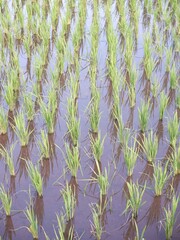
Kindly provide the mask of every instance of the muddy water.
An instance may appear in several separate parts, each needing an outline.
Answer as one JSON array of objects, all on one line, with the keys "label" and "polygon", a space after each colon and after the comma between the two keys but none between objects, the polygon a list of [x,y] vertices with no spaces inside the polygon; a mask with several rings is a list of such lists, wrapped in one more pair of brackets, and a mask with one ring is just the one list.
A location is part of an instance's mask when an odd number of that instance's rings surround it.
[{"label": "muddy water", "polygon": [[[12,213],[11,217],[6,218],[4,214],[1,214],[0,223],[0,235],[5,239],[32,239],[32,237],[25,227],[28,223],[23,212],[30,201],[28,194],[31,190],[34,208],[39,222],[39,239],[45,239],[42,226],[51,240],[55,238],[53,226],[56,228],[57,224],[55,214],[63,211],[63,200],[60,194],[60,191],[67,181],[75,189],[77,204],[74,218],[71,222],[67,222],[66,231],[73,222],[76,233],[83,239],[93,239],[91,226],[92,218],[90,207],[90,203],[98,203],[100,202],[98,185],[90,180],[94,177],[96,166],[93,160],[87,153],[90,152],[90,125],[88,121],[88,115],[86,110],[91,97],[90,89],[89,66],[88,58],[90,53],[90,30],[92,18],[92,5],[90,0],[87,4],[87,18],[85,27],[84,38],[80,51],[80,88],[78,100],[78,112],[80,120],[80,140],[79,138],[81,170],[78,171],[77,182],[71,177],[70,173],[65,173],[66,165],[61,151],[65,151],[64,146],[67,130],[65,119],[67,99],[69,94],[68,86],[63,88],[59,95],[59,105],[55,133],[49,137],[51,142],[54,147],[54,154],[50,160],[45,160],[41,170],[44,182],[44,191],[43,198],[39,198],[32,187],[26,171],[26,166],[23,159],[28,159],[34,163],[38,163],[40,154],[36,143],[40,136],[40,130],[46,128],[41,114],[38,111],[32,126],[34,129],[30,142],[27,148],[21,148],[19,144],[16,136],[10,127],[7,136],[0,136],[0,143],[7,147],[16,142],[14,157],[14,161],[16,170],[16,174],[15,178],[10,177],[2,159],[0,162],[0,167],[1,171],[0,180],[7,189],[11,189],[11,193],[13,198]],[[102,222],[103,228],[103,234],[102,239],[134,239],[135,235],[135,228],[129,213],[123,214],[126,204],[127,182],[132,179],[142,184],[147,183],[147,188],[143,198],[144,204],[140,209],[137,221],[140,233],[146,225],[145,238],[149,240],[154,239],[165,239],[165,235],[163,227],[164,214],[163,208],[168,206],[169,202],[169,185],[173,183],[173,187],[177,193],[180,193],[179,177],[169,179],[165,187],[161,197],[154,197],[153,167],[147,161],[144,155],[140,152],[134,171],[132,178],[127,178],[126,168],[123,157],[123,152],[116,133],[111,115],[112,98],[111,85],[107,75],[107,71],[106,60],[108,55],[105,22],[104,3],[101,1],[99,10],[100,18],[100,28],[98,58],[98,67],[97,86],[100,91],[101,97],[100,107],[101,117],[100,125],[99,129],[103,138],[105,136],[104,150],[101,162],[101,169],[108,168],[110,185],[108,190],[107,199],[107,205],[104,210]],[[148,82],[142,80],[143,70],[141,64],[143,56],[143,33],[145,29],[142,22],[142,17],[140,17],[138,38],[137,41],[137,50],[134,56],[134,62],[138,70],[138,78],[136,96],[136,105],[132,110],[129,106],[128,97],[128,93],[127,88],[121,97],[122,116],[124,124],[130,128],[132,132],[136,133],[140,142],[141,136],[139,127],[138,110],[142,99],[145,99],[148,94]],[[156,71],[156,75],[161,85],[160,89],[164,88],[167,94],[172,97],[169,105],[162,122],[159,122],[159,114],[158,99],[153,100],[152,95],[151,98],[153,103],[148,128],[158,133],[159,141],[159,145],[157,159],[166,161],[166,157],[170,150],[168,141],[169,137],[167,130],[167,120],[175,112],[175,92],[169,91],[169,84],[163,84],[163,77],[165,73],[165,61],[163,58],[160,66]],[[30,74],[27,74],[27,57],[21,45],[19,46],[19,60],[22,72],[27,81],[28,89],[32,89],[32,83],[34,80],[33,56],[31,61]],[[55,46],[51,41],[50,46],[49,63],[47,68],[46,81],[42,81],[42,91],[45,97],[47,95],[50,78],[50,73],[56,63],[55,58],[56,55]],[[177,214],[177,218],[173,234],[173,240],[179,240],[178,226],[180,222],[180,214]],[[113,21],[119,37],[119,31],[117,26],[118,18],[114,2],[112,8]],[[71,36],[77,17],[75,13],[71,22],[71,31],[68,42],[69,47],[72,47]],[[119,47],[118,57],[119,61],[117,65],[119,68],[123,63],[122,54]],[[4,99],[1,96],[1,103],[7,109]],[[68,80],[68,75],[65,74],[65,87]],[[21,96],[19,99],[19,110],[21,107]],[[176,212],[180,213],[180,204]],[[12,113],[9,120],[13,120]],[[57,30],[60,31],[60,23]],[[64,9],[61,10],[63,16]]]}]

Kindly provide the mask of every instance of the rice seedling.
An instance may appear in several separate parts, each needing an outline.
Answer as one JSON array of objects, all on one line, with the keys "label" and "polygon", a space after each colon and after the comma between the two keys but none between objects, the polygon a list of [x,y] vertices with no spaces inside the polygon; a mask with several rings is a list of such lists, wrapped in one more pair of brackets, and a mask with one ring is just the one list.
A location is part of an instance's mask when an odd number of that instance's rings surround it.
[{"label": "rice seedling", "polygon": [[37,218],[34,212],[32,204],[29,204],[29,205],[24,212],[25,215],[29,223],[29,227],[26,227],[28,230],[32,235],[33,239],[38,239],[38,223]]},{"label": "rice seedling", "polygon": [[139,122],[141,131],[144,132],[147,128],[149,117],[149,102],[145,103],[144,100],[141,105],[141,108],[138,108]]},{"label": "rice seedling", "polygon": [[38,166],[34,166],[32,162],[28,161],[27,163],[27,167],[28,175],[31,181],[33,186],[36,190],[40,198],[41,197],[43,196],[43,180],[40,173]]},{"label": "rice seedling", "polygon": [[129,90],[129,96],[130,106],[132,109],[135,105],[136,101],[136,93],[134,87],[130,86],[128,90]]},{"label": "rice seedling", "polygon": [[100,161],[101,159],[101,155],[102,157],[103,152],[105,137],[101,140],[101,136],[99,132],[98,134],[98,137],[94,139],[95,138],[91,137],[90,136],[91,148],[93,156],[96,161]]},{"label": "rice seedling", "polygon": [[154,98],[156,98],[157,97],[160,86],[159,82],[158,81],[156,77],[154,81],[151,85],[151,91]]},{"label": "rice seedling", "polygon": [[27,127],[26,126],[25,119],[22,109],[14,118],[15,126],[13,126],[14,130],[20,141],[22,147],[23,146],[27,146],[29,142],[29,138],[31,133],[33,132],[31,131],[30,133]]},{"label": "rice seedling", "polygon": [[17,97],[16,99],[16,92],[15,94],[12,82],[8,82],[6,86],[5,84],[4,90],[5,88],[5,93],[4,97],[9,107],[9,110],[12,111],[15,109]]},{"label": "rice seedling", "polygon": [[172,48],[168,48],[170,49],[166,49],[166,72],[170,72],[171,64],[172,55],[173,51],[172,53]]},{"label": "rice seedling", "polygon": [[164,91],[160,93],[160,97],[159,108],[159,116],[160,120],[162,120],[164,115],[165,110],[167,107],[169,99],[165,93]]},{"label": "rice seedling", "polygon": [[68,183],[66,183],[66,186],[61,190],[61,194],[63,198],[64,202],[65,213],[66,215],[67,221],[71,220],[74,216],[75,212],[76,200],[73,192],[71,187],[70,187]]},{"label": "rice seedling", "polygon": [[178,78],[176,74],[176,68],[174,63],[170,71],[170,87],[171,89],[175,89],[177,86],[178,82]]},{"label": "rice seedling", "polygon": [[41,138],[38,142],[38,144],[41,154],[41,158],[44,159],[49,159],[50,157],[50,146],[48,136],[45,132],[46,131],[41,130]]},{"label": "rice seedling", "polygon": [[152,57],[150,55],[150,59],[149,57],[145,62],[144,66],[147,79],[147,80],[151,80],[152,73],[155,67],[155,63]]},{"label": "rice seedling", "polygon": [[156,135],[154,135],[152,130],[151,130],[147,137],[144,138],[143,145],[144,152],[147,158],[148,162],[153,162],[155,159],[157,154],[158,148],[158,139]]},{"label": "rice seedling", "polygon": [[144,235],[144,234],[146,230],[147,226],[144,227],[140,236],[138,226],[135,220],[134,222],[136,231],[136,235],[134,240],[145,240]]},{"label": "rice seedling", "polygon": [[180,174],[180,144],[179,147],[175,149],[173,153],[171,154],[170,159],[170,160],[172,164],[174,175],[176,175]]},{"label": "rice seedling", "polygon": [[90,205],[93,221],[92,223],[91,221],[91,232],[96,239],[99,240],[100,240],[103,232],[103,227],[100,220],[99,215],[100,209],[99,209],[100,207],[96,204],[92,204]]},{"label": "rice seedling", "polygon": [[174,118],[169,120],[168,123],[168,131],[170,139],[170,144],[175,148],[178,136],[179,136],[179,122],[177,112],[176,113],[175,111]]},{"label": "rice seedling", "polygon": [[45,120],[48,132],[50,134],[54,133],[55,128],[54,124],[55,126],[55,117],[56,109],[56,105],[51,106],[49,103],[47,107],[46,104],[42,101],[40,101],[41,112],[44,119]]},{"label": "rice seedling", "polygon": [[14,162],[13,159],[14,158],[13,154],[15,146],[16,145],[12,144],[9,149],[4,149],[6,148],[2,145],[0,145],[0,153],[3,157],[5,161],[6,165],[7,164],[9,171],[9,172],[11,176],[15,176]]},{"label": "rice seedling", "polygon": [[70,172],[71,172],[72,176],[76,177],[77,176],[77,172],[80,165],[79,156],[79,150],[78,146],[73,146],[71,150],[70,146],[66,143],[65,144],[66,154],[65,161]]},{"label": "rice seedling", "polygon": [[154,165],[154,173],[153,175],[155,184],[154,187],[155,195],[158,196],[162,195],[162,193],[164,186],[166,182],[170,176],[170,174],[168,174],[168,162],[167,162],[163,169],[161,165],[160,164],[159,162],[155,167]]},{"label": "rice seedling", "polygon": [[3,107],[0,107],[0,136],[2,134],[6,134],[8,129],[8,116]]},{"label": "rice seedling", "polygon": [[178,92],[176,98],[176,106],[179,110],[180,108],[180,92]]},{"label": "rice seedling", "polygon": [[104,196],[108,194],[107,193],[109,185],[108,176],[108,175],[106,167],[103,172],[102,174],[99,170],[99,172],[97,176],[97,181],[99,185],[100,191],[100,196]]},{"label": "rice seedling", "polygon": [[179,197],[176,198],[175,194],[172,199],[171,207],[169,206],[168,205],[168,209],[165,209],[164,207],[165,217],[165,221],[164,226],[166,237],[167,240],[170,240],[172,238],[174,225],[176,220],[176,217],[175,217],[178,204],[179,201]]},{"label": "rice seedling", "polygon": [[78,145],[78,141],[80,133],[80,119],[77,119],[75,116],[71,117],[71,120],[70,118],[66,120],[68,121],[66,122],[69,133],[70,134],[73,145],[76,146]]},{"label": "rice seedling", "polygon": [[35,108],[34,104],[35,106],[33,99],[32,101],[32,97],[31,94],[27,93],[23,95],[24,101],[24,106],[26,114],[28,120],[31,121],[33,120],[35,113]]},{"label": "rice seedling", "polygon": [[128,176],[132,176],[133,172],[136,162],[138,155],[137,151],[136,150],[136,141],[134,141],[134,143],[133,147],[129,147],[126,145],[124,149],[124,159],[127,170],[127,172]]},{"label": "rice seedling", "polygon": [[0,189],[0,199],[2,203],[3,208],[5,212],[6,216],[10,216],[11,212],[12,203],[12,199],[9,193],[6,192],[3,184],[1,184]]},{"label": "rice seedling", "polygon": [[137,218],[139,209],[143,205],[142,200],[144,193],[146,189],[146,183],[143,187],[138,184],[138,181],[137,183],[133,183],[131,180],[131,182],[127,182],[127,185],[129,193],[129,198],[127,199],[126,208],[124,212],[126,212],[130,210],[132,211],[132,216],[133,218]]}]

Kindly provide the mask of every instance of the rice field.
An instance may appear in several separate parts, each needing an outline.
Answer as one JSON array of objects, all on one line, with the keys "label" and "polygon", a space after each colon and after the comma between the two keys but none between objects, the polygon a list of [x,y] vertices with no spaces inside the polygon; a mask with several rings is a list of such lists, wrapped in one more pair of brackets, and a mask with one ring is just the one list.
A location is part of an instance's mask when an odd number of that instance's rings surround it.
[{"label": "rice field", "polygon": [[176,0],[28,0],[0,0],[0,170],[0,239],[19,240],[24,239],[67,240],[78,239],[149,240],[153,239],[164,240],[180,240],[180,76],[180,2]]}]

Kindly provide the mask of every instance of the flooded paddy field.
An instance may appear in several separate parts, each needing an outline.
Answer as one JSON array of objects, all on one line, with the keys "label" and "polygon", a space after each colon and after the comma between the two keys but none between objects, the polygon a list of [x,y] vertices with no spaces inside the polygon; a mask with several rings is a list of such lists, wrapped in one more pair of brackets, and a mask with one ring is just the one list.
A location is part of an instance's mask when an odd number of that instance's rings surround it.
[{"label": "flooded paddy field", "polygon": [[0,170],[0,233],[1,239],[37,239],[54,240],[89,239],[138,240],[142,239],[175,240],[180,239],[180,143],[179,139],[180,97],[180,6],[179,0],[91,0],[42,0],[36,1],[24,0],[0,0],[0,7]]}]

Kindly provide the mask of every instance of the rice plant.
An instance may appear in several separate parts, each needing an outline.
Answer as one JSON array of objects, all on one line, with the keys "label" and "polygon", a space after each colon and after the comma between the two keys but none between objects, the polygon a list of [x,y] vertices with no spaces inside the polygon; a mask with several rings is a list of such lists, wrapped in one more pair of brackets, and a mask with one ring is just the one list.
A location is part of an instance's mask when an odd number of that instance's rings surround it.
[{"label": "rice plant", "polygon": [[25,118],[23,112],[21,111],[14,117],[15,127],[14,125],[14,130],[20,141],[22,147],[23,146],[27,146],[29,142],[29,140],[30,134],[33,132],[29,132],[28,128],[27,127],[25,122]]},{"label": "rice plant", "polygon": [[61,191],[61,194],[63,198],[64,202],[64,207],[67,220],[67,221],[72,219],[74,217],[75,211],[76,201],[73,190],[72,190],[71,186],[67,185],[69,184],[67,182],[66,185]]},{"label": "rice plant", "polygon": [[165,93],[164,91],[160,93],[160,97],[159,108],[159,116],[160,120],[162,120],[164,115],[165,110],[167,107],[169,99]]},{"label": "rice plant", "polygon": [[170,157],[170,161],[171,161],[174,173],[174,175],[176,175],[180,174],[180,144],[179,147],[175,149],[173,153],[172,153]]},{"label": "rice plant", "polygon": [[180,108],[180,91],[177,92],[176,101],[176,106],[179,110]]},{"label": "rice plant", "polygon": [[14,157],[13,154],[15,146],[16,145],[12,144],[9,149],[4,149],[6,148],[2,145],[0,145],[0,153],[4,158],[6,164],[7,164],[9,171],[9,172],[11,176],[15,176],[14,160],[13,162]]},{"label": "rice plant", "polygon": [[132,181],[128,182],[127,183],[128,190],[129,192],[129,196],[127,200],[125,212],[130,211],[128,210],[132,211],[132,216],[133,218],[137,218],[138,214],[138,212],[140,208],[143,204],[142,200],[144,193],[146,189],[146,183],[143,187],[138,184],[138,181],[137,183],[133,183]]},{"label": "rice plant", "polygon": [[174,226],[176,219],[176,215],[175,217],[177,208],[178,207],[179,197],[176,198],[175,194],[172,199],[171,207],[169,206],[168,205],[168,209],[164,208],[165,215],[165,219],[164,226],[166,236],[166,240],[170,240],[172,238]]},{"label": "rice plant", "polygon": [[154,187],[155,195],[158,196],[162,195],[162,193],[164,186],[166,182],[170,176],[170,174],[168,174],[168,161],[165,166],[164,165],[164,169],[160,164],[159,162],[155,167],[154,165],[154,173],[153,175],[155,184]]},{"label": "rice plant", "polygon": [[29,223],[29,227],[27,227],[28,231],[32,234],[33,239],[38,239],[38,223],[37,218],[35,214],[33,209],[32,204],[29,204],[29,205],[24,212],[25,215]]},{"label": "rice plant", "polygon": [[32,97],[31,94],[27,93],[23,95],[24,99],[24,106],[27,118],[29,121],[32,121],[34,117],[35,113],[35,108],[34,104],[35,106],[33,99],[32,101]]},{"label": "rice plant", "polygon": [[28,161],[27,164],[27,168],[28,174],[33,186],[36,190],[40,198],[41,197],[43,196],[43,180],[40,173],[39,169],[36,165],[35,167],[32,162]]},{"label": "rice plant", "polygon": [[149,102],[145,103],[144,100],[142,104],[141,103],[141,108],[138,108],[139,122],[141,131],[144,132],[147,128],[149,117]]},{"label": "rice plant", "polygon": [[66,154],[65,161],[70,172],[71,172],[72,176],[76,177],[77,176],[77,172],[80,165],[79,154],[79,150],[78,146],[72,146],[72,148],[70,148],[70,147],[66,142],[65,144]]},{"label": "rice plant", "polygon": [[100,161],[101,159],[101,155],[102,157],[103,152],[105,137],[101,140],[101,136],[99,132],[98,135],[98,137],[94,139],[95,138],[91,137],[91,148],[93,156],[96,161]]},{"label": "rice plant", "polygon": [[171,70],[170,71],[170,87],[171,89],[175,89],[177,86],[178,82],[178,78],[176,74],[176,68],[174,63],[173,66]]},{"label": "rice plant", "polygon": [[177,139],[179,135],[179,122],[177,112],[175,112],[174,117],[174,118],[169,120],[168,123],[168,131],[170,139],[170,143],[175,149]]},{"label": "rice plant", "polygon": [[97,240],[101,240],[101,238],[103,231],[103,227],[101,223],[99,215],[100,215],[100,209],[99,209],[100,207],[96,204],[91,204],[90,206],[92,215],[91,230],[91,232],[93,235]]},{"label": "rice plant", "polygon": [[13,84],[10,82],[9,81],[5,87],[4,86],[5,90],[5,94],[4,97],[9,107],[9,110],[12,111],[15,109],[17,97],[16,98],[16,93],[14,91]]},{"label": "rice plant", "polygon": [[99,185],[100,191],[100,195],[103,196],[107,195],[108,188],[109,186],[108,173],[106,168],[105,168],[103,173],[100,172],[100,170],[97,176],[97,181]]},{"label": "rice plant", "polygon": [[80,119],[78,119],[74,116],[70,118],[68,118],[66,123],[67,125],[68,131],[70,135],[73,145],[76,146],[78,145],[78,141],[80,133]]},{"label": "rice plant", "polygon": [[0,136],[2,134],[6,134],[8,129],[8,116],[3,107],[0,107]]},{"label": "rice plant", "polygon": [[10,216],[11,215],[12,199],[9,193],[6,192],[3,184],[1,184],[0,189],[0,199],[2,203],[3,208],[5,212],[6,216]]},{"label": "rice plant", "polygon": [[147,158],[148,162],[153,162],[155,159],[157,154],[158,148],[158,139],[156,135],[154,135],[152,130],[151,130],[147,137],[144,138],[143,145],[144,152]]},{"label": "rice plant", "polygon": [[138,154],[136,150],[136,146],[135,143],[136,143],[135,141],[133,147],[128,147],[127,145],[124,149],[124,159],[127,170],[127,172],[128,176],[132,176],[135,165],[137,160]]},{"label": "rice plant", "polygon": [[41,138],[38,142],[38,144],[40,151],[41,154],[41,158],[45,159],[49,159],[50,157],[50,146],[48,136],[43,129],[42,131],[41,129]]}]

